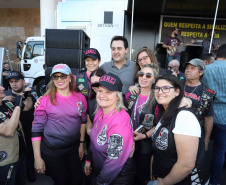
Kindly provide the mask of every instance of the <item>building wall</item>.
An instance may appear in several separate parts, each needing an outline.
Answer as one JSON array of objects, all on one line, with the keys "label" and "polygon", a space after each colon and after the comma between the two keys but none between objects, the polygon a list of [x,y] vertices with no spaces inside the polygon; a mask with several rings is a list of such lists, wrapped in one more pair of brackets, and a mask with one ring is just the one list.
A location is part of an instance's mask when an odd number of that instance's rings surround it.
[{"label": "building wall", "polygon": [[[81,1],[77,0],[69,0],[71,1],[62,2],[58,3],[57,28],[64,29],[83,29],[90,38],[90,47],[98,49],[101,55],[101,64],[111,60],[111,56],[110,43],[112,37],[116,35],[123,35],[124,27],[124,12],[127,7],[127,1],[123,0],[85,0]],[[113,19],[112,23],[104,23],[104,12],[113,12]]]},{"label": "building wall", "polygon": [[0,47],[5,47],[8,51],[9,49],[9,56],[11,61],[13,61],[18,60],[16,56],[16,45],[17,41],[21,41],[23,42],[25,41],[27,37],[34,36],[40,36],[40,9],[38,8],[29,8],[25,9],[17,8],[4,8],[0,9]]}]

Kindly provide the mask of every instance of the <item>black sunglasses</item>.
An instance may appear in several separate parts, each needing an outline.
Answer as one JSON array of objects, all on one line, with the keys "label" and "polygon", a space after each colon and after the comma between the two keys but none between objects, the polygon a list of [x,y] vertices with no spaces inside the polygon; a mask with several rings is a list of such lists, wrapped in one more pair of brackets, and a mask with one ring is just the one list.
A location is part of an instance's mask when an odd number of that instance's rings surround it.
[{"label": "black sunglasses", "polygon": [[52,80],[58,80],[60,77],[61,80],[65,80],[66,79],[68,75],[64,74],[60,75],[59,76],[57,75],[52,75]]}]

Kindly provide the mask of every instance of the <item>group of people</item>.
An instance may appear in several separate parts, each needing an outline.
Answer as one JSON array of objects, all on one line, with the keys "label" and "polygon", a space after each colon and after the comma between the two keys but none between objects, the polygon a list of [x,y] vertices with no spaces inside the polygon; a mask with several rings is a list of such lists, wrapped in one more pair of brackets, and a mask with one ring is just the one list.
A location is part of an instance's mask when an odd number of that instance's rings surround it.
[{"label": "group of people", "polygon": [[[191,184],[208,184],[210,179],[210,184],[220,184],[220,176],[224,161],[224,156],[226,149],[225,119],[224,114],[226,106],[224,90],[226,83],[224,76],[226,69],[226,45],[222,45],[218,50],[217,59],[208,67],[202,59],[193,59],[187,63],[184,75],[179,70],[180,63],[176,60],[170,61],[166,69],[160,69],[156,58],[152,51],[147,48],[143,48],[138,52],[135,63],[126,58],[128,50],[128,43],[126,37],[116,36],[112,38],[110,45],[112,60],[100,66],[101,56],[97,49],[91,48],[86,51],[84,57],[86,70],[73,75],[70,68],[65,64],[57,64],[52,68],[51,79],[48,85],[48,89],[44,96],[37,100],[33,124],[28,124],[31,130],[30,134],[25,132],[25,127],[21,119],[22,126],[17,127],[22,114],[32,110],[31,106],[37,98],[31,89],[21,88],[18,92],[13,84],[17,81],[24,82],[20,72],[11,72],[8,76],[12,91],[12,97],[7,97],[2,86],[0,90],[0,109],[1,115],[0,134],[1,142],[4,138],[4,143],[0,142],[0,184],[15,185],[24,185],[24,181],[19,182],[26,173],[22,168],[22,162],[32,163],[19,151],[22,145],[27,151],[31,144],[26,141],[26,137],[30,137],[32,142],[34,161],[34,167],[38,173],[47,173],[53,180],[55,185],[97,184],[114,185],[143,185],[154,182],[159,185],[178,184],[182,185]],[[213,126],[214,142],[212,166],[209,156],[209,143]],[[10,143],[6,146],[16,146],[18,147],[6,147],[5,142]]]}]

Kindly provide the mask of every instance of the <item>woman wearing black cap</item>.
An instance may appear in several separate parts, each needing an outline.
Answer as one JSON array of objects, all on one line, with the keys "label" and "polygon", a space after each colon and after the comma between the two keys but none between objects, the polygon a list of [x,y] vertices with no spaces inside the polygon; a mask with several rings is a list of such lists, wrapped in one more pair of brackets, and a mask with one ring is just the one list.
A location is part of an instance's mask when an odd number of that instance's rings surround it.
[{"label": "woman wearing black cap", "polygon": [[95,70],[99,68],[99,63],[100,65],[101,59],[100,54],[98,50],[94,48],[89,48],[91,49],[86,50],[84,58],[85,62],[86,72],[82,71],[78,73],[75,76],[74,75],[76,84],[75,84],[77,92],[81,92],[87,99],[90,95],[91,86],[90,83],[90,74]]},{"label": "woman wearing black cap", "polygon": [[[92,158],[92,168],[93,184],[104,184],[109,185],[118,184],[131,185],[133,181],[134,171],[134,166],[131,159],[129,157],[132,150],[133,144],[133,129],[131,124],[129,115],[126,113],[125,108],[123,104],[122,93],[122,83],[119,77],[111,73],[108,73],[100,78],[99,83],[94,84],[93,86],[98,87],[96,92],[97,107],[96,114],[94,120],[93,128],[90,134],[91,144],[90,150]],[[89,176],[91,168],[85,168],[85,173]],[[86,163],[90,163],[90,161],[86,161]]]}]

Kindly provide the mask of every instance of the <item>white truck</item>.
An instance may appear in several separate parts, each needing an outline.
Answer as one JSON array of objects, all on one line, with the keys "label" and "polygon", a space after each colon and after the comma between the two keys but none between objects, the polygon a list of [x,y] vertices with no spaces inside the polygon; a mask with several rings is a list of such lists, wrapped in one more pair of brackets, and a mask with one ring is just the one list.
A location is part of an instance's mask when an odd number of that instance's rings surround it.
[{"label": "white truck", "polygon": [[45,46],[45,37],[28,37],[25,43],[20,42],[17,42],[17,57],[21,59],[21,72],[23,72],[25,77],[25,81],[29,83],[29,87],[35,87],[38,94],[38,95],[42,95],[45,91],[45,58],[44,54],[45,54],[44,50]]}]

